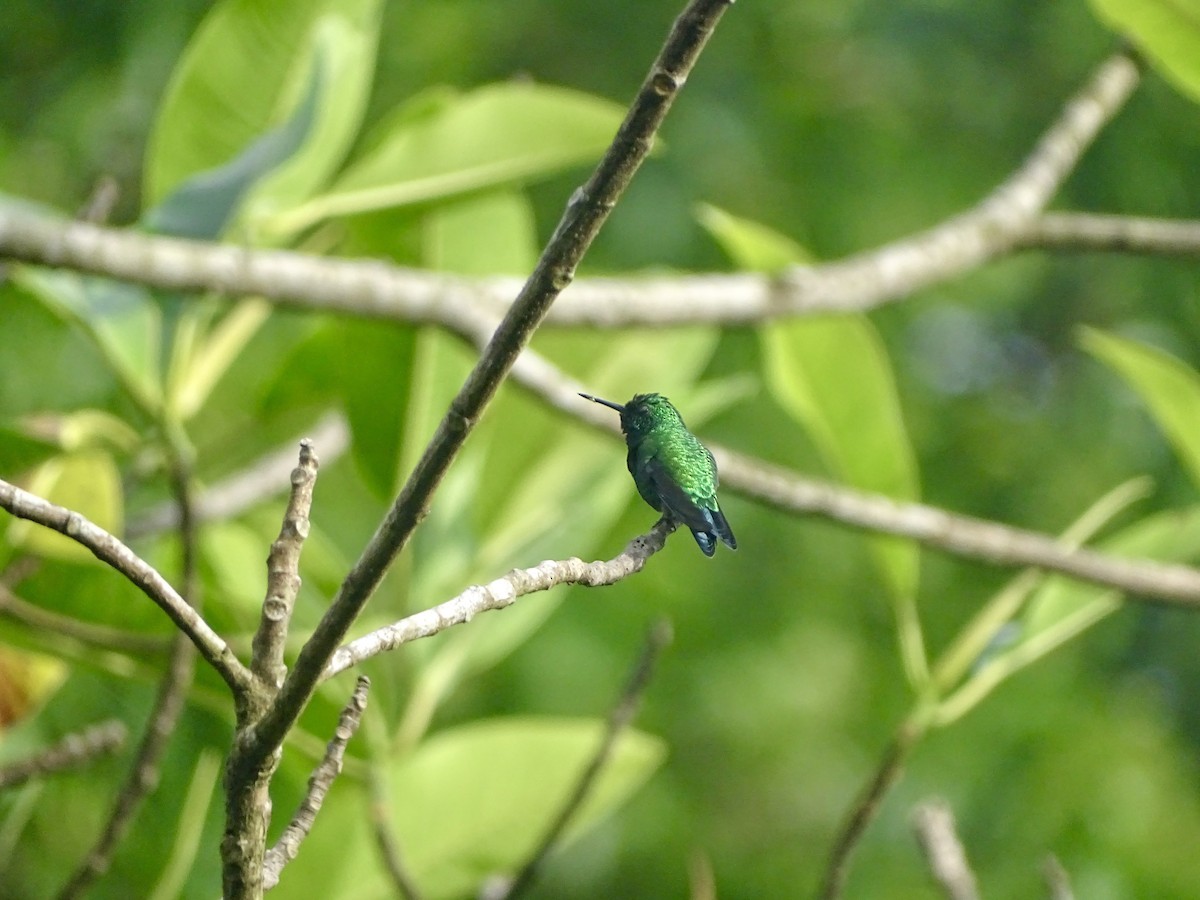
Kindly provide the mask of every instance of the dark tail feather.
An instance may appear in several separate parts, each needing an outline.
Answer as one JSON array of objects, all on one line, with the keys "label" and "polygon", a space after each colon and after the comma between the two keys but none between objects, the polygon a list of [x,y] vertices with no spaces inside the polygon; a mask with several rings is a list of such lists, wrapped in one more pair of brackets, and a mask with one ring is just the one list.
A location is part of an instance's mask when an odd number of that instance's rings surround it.
[{"label": "dark tail feather", "polygon": [[[711,516],[715,533],[728,546],[732,549],[737,549],[737,543],[729,524],[720,509],[711,511]],[[712,538],[708,538],[711,544]]]},{"label": "dark tail feather", "polygon": [[713,536],[707,532],[693,529],[692,533],[702,552],[708,557],[712,557],[715,552],[715,541]]}]

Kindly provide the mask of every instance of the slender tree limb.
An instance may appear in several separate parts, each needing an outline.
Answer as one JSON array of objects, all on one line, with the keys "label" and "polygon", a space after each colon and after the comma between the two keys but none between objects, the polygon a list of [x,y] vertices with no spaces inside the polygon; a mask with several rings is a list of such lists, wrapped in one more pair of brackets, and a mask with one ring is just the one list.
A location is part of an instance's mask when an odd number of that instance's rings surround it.
[{"label": "slender tree limb", "polygon": [[[267,453],[237,472],[200,490],[197,495],[195,517],[198,524],[228,520],[283,493],[288,476],[296,462],[296,446],[302,438],[298,438]],[[345,418],[339,412],[330,411],[319,419],[307,432],[307,439],[321,448],[321,457],[327,464],[341,457],[349,447],[350,433]],[[125,529],[127,540],[132,540],[178,527],[179,515],[178,504],[168,499],[127,522]]]},{"label": "slender tree limb", "polygon": [[918,841],[924,854],[931,873],[948,900],[979,900],[979,894],[975,877],[957,833],[953,814],[948,804],[941,800],[929,800],[919,804],[913,812],[912,823]]},{"label": "slender tree limb", "polygon": [[575,557],[562,560],[548,560],[532,568],[515,569],[485,585],[472,586],[450,600],[373,631],[342,646],[333,655],[321,676],[324,681],[378,654],[392,650],[418,639],[430,637],[456,625],[464,624],[482,612],[506,608],[522,596],[564,584],[578,584],[590,587],[611,585],[640,571],[648,558],[663,548],[667,537],[676,526],[663,518],[647,534],[634,538],[620,554],[610,560],[587,563]]},{"label": "slender tree limb", "polygon": [[274,846],[267,852],[264,862],[264,888],[269,890],[278,884],[282,869],[297,856],[302,842],[308,836],[332,783],[341,772],[347,744],[359,727],[366,705],[370,682],[366,676],[360,676],[350,699],[340,716],[334,735],[328,744],[325,755],[310,777],[306,793],[297,811]]},{"label": "slender tree limb", "polygon": [[172,637],[134,632],[84,621],[49,611],[25,600],[14,593],[4,584],[0,582],[0,615],[21,623],[31,629],[55,633],[93,648],[108,650],[124,654],[166,654],[172,643]]},{"label": "slender tree limb", "polygon": [[299,568],[301,550],[310,530],[309,516],[318,466],[318,460],[310,440],[305,439],[300,442],[299,464],[291,474],[292,491],[279,536],[272,545],[268,559],[268,584],[259,628],[254,637],[250,669],[263,683],[276,690],[282,685],[286,672],[284,653],[291,618],[301,583]]},{"label": "slender tree limb", "polygon": [[[179,631],[173,641],[166,673],[163,677],[143,735],[129,773],[117,796],[105,827],[96,843],[82,861],[58,896],[62,900],[72,900],[85,894],[94,882],[107,871],[120,844],[127,834],[143,802],[157,788],[160,764],[184,707],[194,674],[196,650],[185,633]],[[171,469],[171,482],[182,512],[180,525],[181,575],[185,600],[190,602],[189,608],[198,609],[201,603],[197,560],[198,540],[192,512],[193,506],[190,468],[177,451]]]},{"label": "slender tree limb", "polygon": [[1195,257],[1200,254],[1200,220],[1176,220],[1133,216],[1075,213],[1046,213],[1033,221],[1019,239],[1018,246],[1029,249],[1135,253],[1145,255]]},{"label": "slender tree limb", "polygon": [[1055,537],[957,514],[917,503],[907,503],[799,477],[788,471],[710,444],[719,466],[723,482],[740,493],[787,511],[824,516],[837,522],[874,531],[912,538],[932,547],[961,556],[1006,566],[1032,566],[1125,591],[1135,599],[1149,600],[1194,609],[1200,607],[1200,570],[1188,566],[1114,557],[1088,548],[1070,549]]},{"label": "slender tree limb", "polygon": [[[586,279],[575,283],[547,315],[547,325],[609,327],[759,323],[784,316],[865,310],[899,299],[1023,248],[1055,246],[1154,253],[1198,253],[1194,223],[1170,223],[1168,240],[1160,227],[1151,237],[1143,220],[1113,216],[1105,229],[1041,213],[1097,134],[1121,108],[1141,77],[1133,56],[1120,52],[1104,62],[1045,134],[1023,165],[977,206],[910,237],[830,263],[793,268],[776,278],[755,274],[713,274],[651,278]],[[152,236],[61,219],[10,204],[0,206],[0,254],[18,260],[74,269],[168,289],[266,296],[279,304],[446,326],[456,330],[478,310],[498,319],[521,284],[512,278],[475,279],[398,268],[373,261],[330,260],[284,251],[265,251]]]},{"label": "slender tree limb", "polygon": [[158,605],[195,646],[203,657],[237,694],[246,688],[251,676],[226,643],[207,623],[197,611],[152,567],[116,538],[78,513],[53,504],[0,478],[0,506],[16,517],[32,521],[65,535],[85,547],[101,560],[123,575]]},{"label": "slender tree limb", "polygon": [[729,2],[725,0],[692,0],[679,17],[613,142],[588,182],[574,193],[559,224],[533,272],[508,311],[448,411],[393,506],[346,579],[328,611],[301,652],[277,702],[255,729],[253,755],[262,758],[277,748],[311,696],[331,656],[376,587],[394,556],[401,550],[422,518],[437,486],[501,382],[560,292],[573,280],[575,269],[650,149],[656,132]]},{"label": "slender tree limb", "polygon": [[629,678],[609,716],[603,738],[563,806],[550,824],[538,845],[528,860],[516,874],[507,890],[502,896],[511,900],[527,892],[541,872],[548,858],[560,842],[566,829],[582,805],[590,795],[597,779],[614,752],[619,737],[631,724],[661,653],[671,643],[673,636],[669,621],[663,619],[656,622],[649,631]]},{"label": "slender tree limb", "polygon": [[822,884],[817,896],[821,900],[835,900],[841,896],[848,876],[851,857],[869,826],[876,818],[888,791],[898,782],[908,758],[925,731],[921,723],[913,719],[903,723],[889,745],[871,781],[857,799],[839,830],[828,861]]},{"label": "slender tree limb", "polygon": [[1075,895],[1071,883],[1069,874],[1055,855],[1051,853],[1045,861],[1043,867],[1043,876],[1046,882],[1048,893],[1050,900],[1074,900]]},{"label": "slender tree limb", "polygon": [[422,900],[422,893],[408,870],[392,827],[389,812],[390,807],[382,776],[377,766],[371,765],[368,777],[368,787],[370,794],[370,815],[373,831],[382,860],[398,896],[408,900]]},{"label": "slender tree limb", "polygon": [[0,766],[0,791],[16,787],[32,779],[62,771],[87,766],[99,757],[120,751],[127,738],[127,729],[123,722],[113,719],[93,725],[78,732],[69,734],[56,743],[37,752],[30,757]]}]

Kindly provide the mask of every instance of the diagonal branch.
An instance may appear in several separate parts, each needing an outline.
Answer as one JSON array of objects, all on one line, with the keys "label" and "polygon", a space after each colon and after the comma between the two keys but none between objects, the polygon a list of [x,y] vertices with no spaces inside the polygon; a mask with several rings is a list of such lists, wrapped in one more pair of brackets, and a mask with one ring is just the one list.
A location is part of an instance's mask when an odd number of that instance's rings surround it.
[{"label": "diagonal branch", "polygon": [[97,758],[120,750],[127,738],[127,729],[122,721],[114,719],[102,722],[66,736],[56,743],[37,752],[31,757],[0,765],[0,792],[20,785],[34,778],[87,765]]},{"label": "diagonal branch", "polygon": [[661,619],[651,627],[625,686],[609,715],[603,737],[596,751],[581,774],[573,790],[546,831],[534,852],[518,872],[502,896],[506,900],[511,900],[527,892],[541,872],[546,860],[557,846],[570,823],[593,790],[596,780],[612,756],[619,738],[632,722],[640,701],[649,683],[660,655],[674,638],[669,620]]},{"label": "diagonal branch", "polygon": [[67,536],[88,549],[99,559],[123,575],[158,605],[195,646],[202,656],[221,676],[236,694],[243,692],[252,677],[227,644],[167,581],[159,572],[139,557],[117,538],[76,512],[63,508],[0,479],[0,507],[17,517],[35,522]]},{"label": "diagonal branch", "polygon": [[402,549],[422,518],[440,481],[502,381],[559,293],[572,281],[577,266],[652,146],[656,133],[727,5],[729,0],[692,0],[675,22],[669,36],[610,147],[587,183],[573,194],[549,244],[454,400],[421,458],[389,512],[346,579],[328,611],[300,653],[277,702],[257,726],[255,745],[260,758],[277,748],[314,691],[328,660],[373,592],[393,558]]},{"label": "diagonal branch", "polygon": [[957,832],[953,813],[946,801],[934,799],[922,802],[913,810],[912,825],[931,873],[941,888],[947,900],[981,900],[976,880]]},{"label": "diagonal branch", "polygon": [[[59,895],[60,900],[72,900],[85,894],[97,879],[107,871],[114,855],[131,827],[143,802],[156,788],[159,778],[159,767],[183,710],[195,670],[195,649],[184,632],[177,632],[173,640],[166,671],[160,682],[157,694],[131,768],[117,796],[107,822],[95,844],[85,856]],[[196,609],[201,605],[197,557],[198,547],[190,469],[179,446],[172,445],[171,483],[180,507],[181,580],[185,597]]]},{"label": "diagonal branch", "polygon": [[307,790],[297,811],[275,844],[266,854],[264,861],[264,888],[269,890],[277,885],[283,868],[297,856],[302,842],[308,836],[333,782],[342,770],[346,746],[357,730],[365,711],[370,682],[366,676],[360,676],[350,699],[341,714],[334,735],[328,743],[325,755],[310,777]]},{"label": "diagonal branch", "polygon": [[524,595],[549,589],[560,584],[578,584],[591,587],[611,585],[641,570],[648,558],[663,548],[666,538],[676,528],[672,522],[662,519],[646,534],[633,539],[621,553],[610,560],[586,563],[577,558],[544,562],[533,568],[515,569],[485,585],[472,586],[454,598],[371,632],[340,647],[333,655],[321,676],[324,681],[374,656],[419,639],[435,635],[453,626],[466,623],[479,613],[506,608]]}]

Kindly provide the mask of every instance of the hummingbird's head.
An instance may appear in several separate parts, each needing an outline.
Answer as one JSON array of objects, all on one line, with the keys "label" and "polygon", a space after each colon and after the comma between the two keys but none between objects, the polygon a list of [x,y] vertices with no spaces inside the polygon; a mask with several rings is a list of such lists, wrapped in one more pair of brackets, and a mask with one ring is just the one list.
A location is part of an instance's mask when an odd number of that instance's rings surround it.
[{"label": "hummingbird's head", "polygon": [[589,395],[580,394],[585,398],[609,407],[619,412],[622,432],[628,437],[637,438],[661,426],[683,425],[682,419],[678,412],[668,399],[658,393],[636,394],[624,405],[619,404]]}]

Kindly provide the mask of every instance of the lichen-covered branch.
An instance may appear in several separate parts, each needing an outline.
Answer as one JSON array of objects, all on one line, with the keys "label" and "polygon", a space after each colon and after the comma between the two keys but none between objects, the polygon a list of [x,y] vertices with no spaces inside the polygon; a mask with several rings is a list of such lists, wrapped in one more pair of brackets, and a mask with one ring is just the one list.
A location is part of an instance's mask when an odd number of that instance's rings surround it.
[{"label": "lichen-covered branch", "polygon": [[114,719],[102,722],[66,736],[56,743],[39,751],[28,757],[0,766],[0,791],[16,787],[34,778],[85,766],[100,757],[120,750],[127,738],[127,729],[123,722]]},{"label": "lichen-covered branch", "polygon": [[521,596],[565,584],[577,584],[593,587],[613,584],[641,570],[647,559],[663,548],[667,537],[676,526],[663,518],[648,533],[633,539],[621,553],[610,560],[587,563],[578,558],[545,561],[534,567],[514,570],[484,585],[474,585],[452,599],[371,632],[340,647],[332,656],[322,675],[322,680],[326,680],[374,656],[419,639],[433,636],[451,627],[468,622],[480,613],[509,607]]},{"label": "lichen-covered branch", "polygon": [[931,874],[940,887],[947,900],[979,900],[980,896],[974,874],[970,867],[965,851],[957,834],[953,812],[944,800],[928,800],[919,804],[913,812],[912,819],[913,828]]},{"label": "lichen-covered branch", "polygon": [[301,550],[310,530],[309,516],[318,463],[311,440],[301,440],[298,466],[291,473],[291,494],[279,535],[272,545],[268,558],[268,584],[259,627],[253,639],[251,670],[264,684],[276,689],[282,685],[286,672],[284,653],[289,625],[301,582],[299,567]]},{"label": "lichen-covered branch", "polygon": [[307,790],[298,809],[274,846],[267,852],[264,862],[264,889],[269,890],[278,883],[283,868],[297,856],[301,844],[310,832],[330,787],[337,776],[341,773],[346,746],[359,727],[366,705],[370,682],[366,676],[360,676],[350,699],[340,716],[334,735],[328,743],[326,753],[310,777]]},{"label": "lichen-covered branch", "polygon": [[118,571],[157,604],[196,647],[200,654],[222,677],[235,693],[243,692],[252,677],[226,643],[160,573],[138,556],[117,538],[76,512],[63,508],[0,479],[0,506],[15,516],[35,522],[67,536],[88,549],[99,559]]}]

